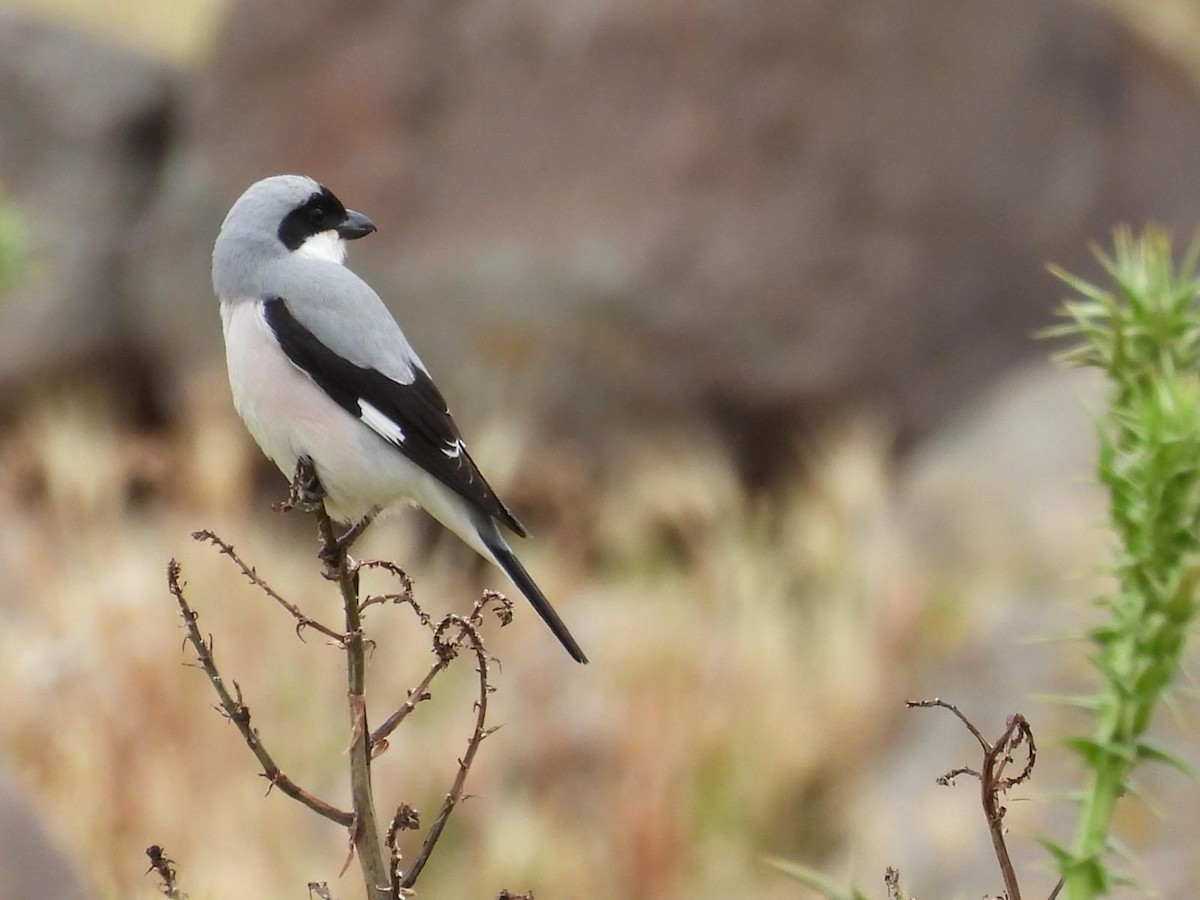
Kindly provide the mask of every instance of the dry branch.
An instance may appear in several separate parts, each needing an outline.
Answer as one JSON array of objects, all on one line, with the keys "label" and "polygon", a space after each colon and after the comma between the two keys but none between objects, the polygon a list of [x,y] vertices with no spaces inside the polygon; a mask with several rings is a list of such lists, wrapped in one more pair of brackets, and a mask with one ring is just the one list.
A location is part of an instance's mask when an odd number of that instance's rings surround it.
[{"label": "dry branch", "polygon": [[346,636],[308,616],[278,593],[257,573],[256,569],[243,561],[232,546],[210,530],[202,530],[191,533],[194,540],[211,544],[219,549],[222,554],[229,557],[237,566],[248,580],[290,613],[297,620],[296,631],[303,641],[303,629],[310,627],[328,636],[340,646],[345,646]]},{"label": "dry branch", "polygon": [[176,865],[174,861],[167,857],[162,847],[158,845],[152,845],[146,849],[146,854],[150,861],[150,867],[146,873],[155,872],[161,880],[159,891],[172,900],[187,900],[187,895],[180,889],[177,879]]},{"label": "dry branch", "polygon": [[[467,619],[457,616],[447,616],[438,628],[434,639],[439,658],[445,658],[447,665],[465,640],[476,657],[479,693],[475,703],[476,718],[473,731],[453,782],[417,856],[405,872],[400,884],[401,888],[410,888],[414,885],[444,829],[454,809],[462,799],[465,782],[480,745],[485,738],[494,732],[496,728],[487,728],[486,721],[489,694],[494,690],[489,683],[489,660],[477,629],[481,623],[480,614],[483,608],[492,598],[486,592],[475,605],[471,617]],[[458,636],[450,642],[439,644],[443,634],[455,625],[460,626]]]},{"label": "dry branch", "polygon": [[[435,660],[420,683],[414,688],[409,690],[405,703],[389,716],[372,734],[372,746],[374,755],[378,755],[387,749],[386,739],[420,703],[430,699],[429,687],[436,676],[447,668],[470,633],[475,641],[481,640],[476,629],[482,624],[482,612],[488,605],[493,605],[502,627],[512,620],[512,602],[504,595],[495,591],[485,591],[475,603],[471,612],[465,620],[458,617],[449,617],[441,622],[434,631]],[[441,637],[454,621],[460,622],[459,631],[453,639],[446,641]],[[430,620],[415,602],[409,602],[427,625]]]},{"label": "dry branch", "polygon": [[[463,800],[466,780],[482,740],[496,730],[487,726],[488,696],[494,689],[489,682],[489,660],[480,633],[485,608],[493,606],[503,626],[512,620],[511,602],[496,591],[483,592],[467,616],[449,615],[436,624],[414,599],[412,580],[392,562],[374,560],[355,563],[346,552],[374,517],[369,516],[339,536],[324,506],[323,491],[310,461],[299,461],[288,500],[275,506],[280,511],[295,509],[312,514],[317,522],[324,576],[338,585],[345,618],[345,632],[339,632],[314,620],[272,588],[230,545],[211,531],[196,531],[193,538],[212,545],[231,559],[248,581],[290,613],[302,638],[305,628],[314,628],[332,639],[346,654],[350,744],[348,751],[353,811],[340,810],[296,785],[283,774],[263,745],[236,681],[229,690],[214,661],[211,638],[206,640],[198,628],[197,616],[185,599],[179,564],[172,559],[168,567],[168,587],[178,603],[190,643],[218,695],[222,714],[234,723],[263,768],[264,776],[288,796],[349,830],[348,866],[355,856],[360,861],[369,900],[407,897],[440,838],[454,809]],[[371,772],[372,760],[387,748],[387,738],[419,703],[429,698],[431,682],[465,650],[475,658],[478,686],[473,727],[451,784],[412,864],[403,869],[399,843],[400,832],[420,828],[417,812],[403,803],[382,839],[375,814]],[[370,731],[365,688],[368,641],[363,632],[363,612],[372,604],[406,604],[431,635],[434,663],[400,708],[374,732]],[[359,575],[363,569],[381,569],[399,581],[400,590],[359,598]],[[310,895],[329,897],[328,889],[322,881],[309,883]],[[160,858],[161,871],[173,872],[168,859]]]},{"label": "dry branch", "polygon": [[198,627],[198,614],[191,609],[185,598],[180,578],[180,565],[173,558],[168,565],[168,585],[179,606],[189,640],[197,654],[200,666],[209,678],[219,697],[220,709],[224,716],[236,725],[245,742],[263,768],[263,775],[274,787],[328,819],[347,827],[353,822],[353,814],[339,809],[301,788],[283,773],[263,745],[257,730],[252,727],[250,711],[243,701],[240,689],[234,681],[234,694],[230,693],[215,663],[210,640],[205,640]]},{"label": "dry branch", "polygon": [[[908,708],[942,708],[950,711],[960,720],[980,745],[983,751],[983,761],[979,771],[966,767],[958,767],[939,777],[937,783],[950,786],[956,777],[969,774],[980,781],[981,802],[1008,900],[1020,900],[1020,889],[1004,836],[1003,819],[1007,811],[1001,802],[1001,794],[1031,778],[1036,758],[1036,748],[1031,728],[1022,714],[1014,714],[1008,718],[1004,732],[993,742],[989,742],[956,706],[940,699],[907,701]],[[1025,759],[1021,771],[1014,777],[1004,777],[1004,770],[1014,762],[1014,753],[1024,747]]]}]

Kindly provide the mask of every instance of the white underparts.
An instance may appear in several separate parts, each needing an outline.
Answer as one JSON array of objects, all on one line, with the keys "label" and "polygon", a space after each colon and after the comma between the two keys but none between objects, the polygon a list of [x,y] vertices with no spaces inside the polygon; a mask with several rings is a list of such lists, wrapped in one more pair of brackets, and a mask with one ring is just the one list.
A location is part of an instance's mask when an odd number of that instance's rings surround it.
[{"label": "white underparts", "polygon": [[301,255],[333,262],[339,264],[343,264],[346,256],[346,247],[345,242],[335,230],[328,230],[309,236],[295,252]]},{"label": "white underparts", "polygon": [[398,424],[366,400],[358,399],[361,421],[382,437],[397,446],[403,444],[405,440],[405,434]]}]

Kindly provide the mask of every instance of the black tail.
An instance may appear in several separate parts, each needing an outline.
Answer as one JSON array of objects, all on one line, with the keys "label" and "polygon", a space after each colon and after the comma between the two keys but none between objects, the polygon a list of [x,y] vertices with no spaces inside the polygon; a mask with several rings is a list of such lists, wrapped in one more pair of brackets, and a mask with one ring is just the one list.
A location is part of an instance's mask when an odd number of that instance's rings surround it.
[{"label": "black tail", "polygon": [[481,529],[481,537],[502,569],[527,598],[535,610],[574,660],[582,664],[588,663],[588,659],[562,620],[547,599],[501,536],[493,523],[489,522],[490,528]]}]

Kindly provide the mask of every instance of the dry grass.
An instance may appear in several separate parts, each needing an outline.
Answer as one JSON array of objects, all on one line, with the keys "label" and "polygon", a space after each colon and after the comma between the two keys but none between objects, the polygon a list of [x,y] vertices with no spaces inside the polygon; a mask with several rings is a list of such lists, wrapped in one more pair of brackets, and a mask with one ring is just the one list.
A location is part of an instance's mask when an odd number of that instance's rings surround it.
[{"label": "dry grass", "polygon": [[[952,666],[934,690],[1021,709],[1027,694],[953,657],[997,629],[1024,634],[1013,601],[1030,583],[1006,549],[1001,569],[944,576],[929,568],[898,515],[884,432],[868,421],[828,433],[807,451],[809,476],[766,497],[748,498],[718,445],[694,437],[633,443],[607,483],[556,451],[558,479],[538,478],[550,461],[530,458],[513,432],[484,428],[475,441],[478,457],[511,474],[508,492],[539,528],[522,553],[593,658],[591,667],[574,666],[522,603],[512,628],[491,631],[489,649],[501,659],[491,722],[504,726],[483,748],[462,806],[420,884],[423,897],[493,897],[504,887],[549,897],[676,898],[705,894],[778,898],[805,896],[801,888],[760,861],[764,853],[841,867],[856,847],[887,847],[858,866],[864,884],[915,856],[909,837],[930,853],[968,859],[990,886],[986,835],[970,797],[939,794],[931,780],[959,760],[957,738],[921,722],[941,743],[897,750],[903,703],[933,668]],[[342,898],[358,896],[356,867],[338,882],[347,839],[340,830],[265,787],[234,729],[214,712],[211,687],[189,661],[164,574],[167,559],[177,556],[224,674],[240,682],[264,741],[291,778],[335,803],[346,805],[344,676],[339,653],[313,633],[301,644],[289,619],[190,531],[210,527],[229,540],[276,587],[312,615],[337,622],[336,592],[317,575],[311,522],[266,512],[267,499],[247,500],[262,469],[227,404],[196,399],[174,435],[142,435],[122,425],[119,410],[96,390],[64,390],[32,404],[0,439],[0,563],[9,576],[0,600],[0,758],[30,794],[52,833],[105,897],[155,897],[143,852],[152,842],[166,846],[191,897],[301,896],[307,881],[328,880]],[[465,666],[403,727],[376,766],[381,813],[403,800],[432,816],[468,735],[472,684]],[[428,543],[422,517],[414,513],[388,519],[367,533],[359,553],[396,559],[416,577],[418,597],[435,613],[466,610],[483,584],[506,587],[450,542]],[[372,607],[369,702],[375,722],[399,703],[430,662],[428,639],[402,609]],[[1057,782],[1042,786],[1037,803],[1015,804],[1014,827],[1044,828]],[[1003,651],[1033,661],[1041,651]],[[884,782],[880,800],[863,787]]]},{"label": "dry grass", "polygon": [[[881,686],[915,620],[859,566],[874,550],[863,545],[884,495],[882,442],[862,431],[846,435],[816,460],[818,492],[795,491],[771,504],[749,502],[717,447],[631,448],[628,479],[591,502],[588,531],[529,542],[524,554],[594,657],[592,667],[574,667],[522,605],[514,627],[492,635],[491,650],[502,659],[493,721],[505,726],[484,748],[464,807],[422,882],[428,896],[493,896],[501,887],[532,888],[548,896],[680,898],[704,887],[790,897],[795,889],[756,861],[762,851],[807,855],[828,851],[832,837],[801,823],[811,812],[839,827],[820,795],[855,764],[840,748],[869,745],[879,737]],[[3,562],[11,577],[0,610],[0,694],[6,698],[0,747],[59,838],[106,896],[152,896],[142,850],[153,842],[167,847],[193,896],[293,896],[307,880],[334,880],[345,855],[345,835],[279,795],[263,798],[264,785],[234,730],[213,712],[209,685],[199,672],[183,667],[182,633],[163,580],[166,560],[177,555],[223,671],[240,682],[264,738],[291,778],[343,803],[344,685],[339,652],[312,636],[302,645],[285,617],[214,552],[189,540],[191,530],[209,526],[228,539],[280,590],[314,615],[336,621],[336,596],[316,573],[309,522],[281,518],[243,500],[255,471],[228,412],[209,408],[176,439],[138,437],[123,429],[102,396],[66,392],[34,404],[4,439]],[[452,677],[399,734],[377,767],[381,807],[404,800],[431,813],[451,777],[469,727],[470,681]],[[416,513],[385,521],[363,540],[362,555],[394,557],[416,574],[418,595],[436,611],[465,610],[483,582],[455,547],[440,545],[427,554]],[[400,701],[430,660],[427,640],[402,610],[374,608],[367,623],[377,644],[370,670],[374,716]],[[205,503],[201,486],[218,480],[225,488]],[[511,445],[496,433],[480,444]],[[193,435],[208,435],[198,455]]]}]

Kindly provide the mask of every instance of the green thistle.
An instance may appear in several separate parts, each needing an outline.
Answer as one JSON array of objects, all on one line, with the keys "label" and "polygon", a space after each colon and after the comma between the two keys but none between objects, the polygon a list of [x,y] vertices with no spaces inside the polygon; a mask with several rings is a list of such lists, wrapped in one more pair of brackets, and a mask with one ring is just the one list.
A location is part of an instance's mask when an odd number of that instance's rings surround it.
[{"label": "green thistle", "polygon": [[1109,493],[1110,522],[1117,539],[1113,592],[1098,601],[1108,612],[1107,621],[1090,631],[1091,658],[1104,683],[1102,692],[1086,704],[1095,717],[1095,733],[1069,742],[1092,772],[1072,846],[1049,845],[1059,864],[1069,900],[1080,900],[1106,893],[1115,879],[1105,862],[1114,811],[1136,765],[1148,760],[1181,764],[1142,740],[1155,710],[1177,674],[1189,631],[1197,612],[1197,584],[1200,578],[1200,286],[1196,274],[1198,245],[1194,244],[1176,267],[1168,234],[1152,229],[1136,239],[1129,230],[1117,231],[1113,256],[1095,253],[1113,285],[1106,289],[1056,269],[1055,273],[1080,296],[1065,303],[1060,314],[1069,321],[1046,332],[1078,341],[1060,357],[1071,364],[1099,367],[1111,382],[1107,407],[1097,422],[1100,444],[1098,478]]}]

